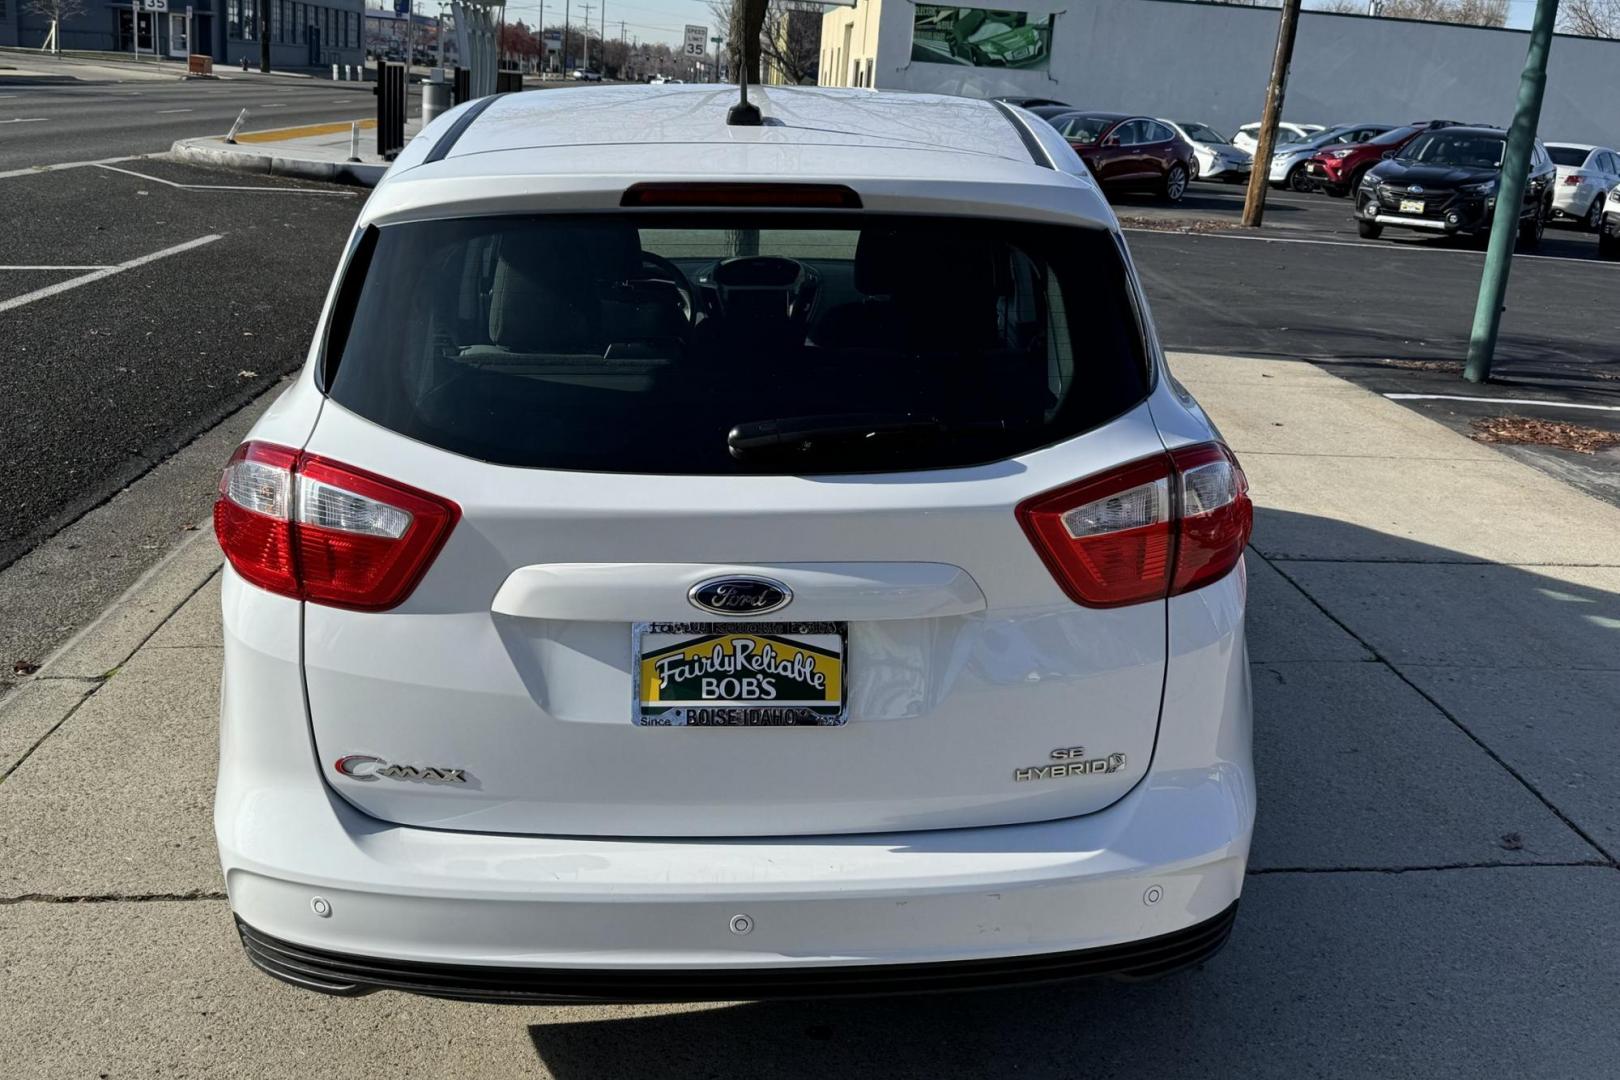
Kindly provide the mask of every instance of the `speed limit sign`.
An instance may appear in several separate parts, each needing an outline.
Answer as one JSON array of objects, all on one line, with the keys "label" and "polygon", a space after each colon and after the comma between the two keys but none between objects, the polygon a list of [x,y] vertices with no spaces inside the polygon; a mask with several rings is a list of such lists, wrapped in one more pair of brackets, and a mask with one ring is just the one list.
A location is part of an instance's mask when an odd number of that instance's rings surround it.
[{"label": "speed limit sign", "polygon": [[684,43],[683,52],[686,57],[700,58],[706,55],[707,51],[708,28],[706,26],[684,25]]}]

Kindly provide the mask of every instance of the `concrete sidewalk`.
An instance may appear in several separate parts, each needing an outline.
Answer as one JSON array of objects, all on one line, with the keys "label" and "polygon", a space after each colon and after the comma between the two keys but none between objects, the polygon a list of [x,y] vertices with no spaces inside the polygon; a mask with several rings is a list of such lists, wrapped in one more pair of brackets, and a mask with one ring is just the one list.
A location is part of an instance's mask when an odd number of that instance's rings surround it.
[{"label": "concrete sidewalk", "polygon": [[1250,473],[1258,510],[1249,570],[1261,814],[1242,912],[1230,947],[1202,971],[1144,986],[1088,985],[910,1000],[712,1006],[493,1008],[383,994],[347,1001],[297,991],[253,972],[236,944],[213,850],[210,816],[219,667],[217,550],[204,529],[0,706],[0,1076],[376,1076],[731,1077],[1236,1076],[1613,1077],[1620,1069],[1620,872],[1620,511],[1307,364],[1179,355],[1172,366],[1219,422]]}]

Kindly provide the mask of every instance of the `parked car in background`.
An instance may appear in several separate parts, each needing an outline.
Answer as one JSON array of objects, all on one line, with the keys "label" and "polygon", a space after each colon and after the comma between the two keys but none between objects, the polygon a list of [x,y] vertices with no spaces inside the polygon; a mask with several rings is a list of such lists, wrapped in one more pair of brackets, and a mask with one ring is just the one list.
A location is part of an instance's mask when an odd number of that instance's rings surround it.
[{"label": "parked car in background", "polygon": [[1002,96],[994,99],[1001,102],[1030,110],[1042,108],[1054,108],[1065,110],[1074,108],[1067,103],[1054,99],[1042,97],[1018,96]]},{"label": "parked car in background", "polygon": [[1175,203],[1182,200],[1194,169],[1192,148],[1167,124],[1153,118],[1122,113],[1073,111],[1047,119],[1087,165],[1092,174],[1106,190],[1147,189],[1155,191],[1167,202]]},{"label": "parked car in background", "polygon": [[1620,153],[1606,147],[1567,143],[1546,143],[1546,149],[1554,164],[1557,176],[1553,200],[1553,218],[1578,222],[1589,231],[1598,232],[1601,228],[1607,192],[1620,183]]},{"label": "parked car in background", "polygon": [[1598,240],[1599,253],[1602,258],[1613,260],[1620,260],[1620,185],[1609,191],[1605,202],[1605,208],[1602,214]]},{"label": "parked car in background", "polygon": [[1049,121],[1052,117],[1074,112],[1083,111],[1073,106],[1056,103],[1023,106],[1028,111]]},{"label": "parked car in background", "polygon": [[[1326,129],[1326,125],[1300,124],[1282,121],[1278,126],[1278,134],[1277,138],[1279,143],[1286,139],[1293,141],[1303,140]],[[1254,122],[1241,126],[1233,139],[1234,145],[1252,154],[1256,151],[1261,122]]]},{"label": "parked car in background", "polygon": [[1252,168],[1252,154],[1233,145],[1223,134],[1203,123],[1186,121],[1179,122],[1160,119],[1162,123],[1168,124],[1193,150],[1192,179],[1240,182],[1247,180]]},{"label": "parked car in background", "polygon": [[1275,147],[1268,169],[1268,180],[1273,186],[1303,192],[1315,190],[1316,183],[1307,176],[1306,163],[1319,151],[1328,148],[1368,141],[1397,126],[1393,124],[1363,123],[1332,126],[1301,141],[1280,143]]},{"label": "parked car in background", "polygon": [[1306,174],[1322,191],[1333,197],[1344,197],[1356,189],[1365,173],[1380,161],[1395,154],[1422,132],[1449,126],[1454,122],[1435,120],[1422,124],[1411,124],[1391,129],[1363,143],[1321,149],[1306,162]]},{"label": "parked car in background", "polygon": [[[1381,161],[1364,174],[1355,196],[1359,235],[1376,239],[1386,227],[1410,228],[1448,235],[1488,236],[1495,215],[1506,137],[1504,130],[1479,126],[1452,125],[1420,131],[1389,160]],[[1530,168],[1521,205],[1515,209],[1519,220],[1518,240],[1522,247],[1538,245],[1551,212],[1556,169],[1539,139],[1532,147]]]}]

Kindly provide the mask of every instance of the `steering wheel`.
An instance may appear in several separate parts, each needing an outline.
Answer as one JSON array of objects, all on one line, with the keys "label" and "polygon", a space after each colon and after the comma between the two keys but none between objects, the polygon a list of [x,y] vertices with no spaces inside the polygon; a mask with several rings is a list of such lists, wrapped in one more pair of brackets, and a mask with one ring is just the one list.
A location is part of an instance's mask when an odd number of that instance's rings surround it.
[{"label": "steering wheel", "polygon": [[697,312],[697,292],[690,280],[676,264],[660,255],[643,250],[640,255],[643,268],[650,267],[659,272],[660,276],[649,279],[667,281],[674,286],[679,293],[684,316],[689,324],[695,320]]}]

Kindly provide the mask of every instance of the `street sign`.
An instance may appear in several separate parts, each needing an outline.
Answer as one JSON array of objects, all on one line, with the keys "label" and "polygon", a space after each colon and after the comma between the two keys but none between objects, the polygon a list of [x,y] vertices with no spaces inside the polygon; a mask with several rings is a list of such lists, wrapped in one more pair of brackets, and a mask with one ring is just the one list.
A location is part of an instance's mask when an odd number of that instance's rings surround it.
[{"label": "street sign", "polygon": [[411,8],[411,0],[394,0],[393,7],[395,15],[405,15],[409,13]]},{"label": "street sign", "polygon": [[167,12],[169,8],[168,0],[141,0],[142,9],[149,12]]},{"label": "street sign", "polygon": [[684,43],[683,54],[688,57],[701,58],[707,54],[708,30],[707,26],[685,25],[684,30]]}]

